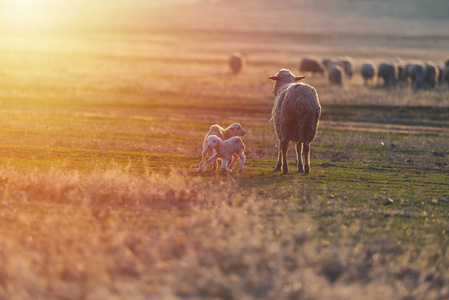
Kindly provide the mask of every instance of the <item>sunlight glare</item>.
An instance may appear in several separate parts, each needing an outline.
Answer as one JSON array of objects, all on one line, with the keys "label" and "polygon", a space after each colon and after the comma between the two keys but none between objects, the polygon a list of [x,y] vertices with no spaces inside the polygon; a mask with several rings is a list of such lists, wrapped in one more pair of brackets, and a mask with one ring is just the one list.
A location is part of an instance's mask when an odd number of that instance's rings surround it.
[{"label": "sunlight glare", "polygon": [[2,15],[3,21],[7,26],[12,27],[16,27],[20,28],[27,27],[32,27],[46,25],[52,22],[52,14],[54,11],[53,9],[56,2],[55,0],[4,0],[2,7]]}]

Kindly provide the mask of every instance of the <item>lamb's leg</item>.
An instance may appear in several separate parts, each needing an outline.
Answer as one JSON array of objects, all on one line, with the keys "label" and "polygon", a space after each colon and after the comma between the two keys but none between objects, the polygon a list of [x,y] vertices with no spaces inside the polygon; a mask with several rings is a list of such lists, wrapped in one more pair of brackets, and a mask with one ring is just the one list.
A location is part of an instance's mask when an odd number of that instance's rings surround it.
[{"label": "lamb's leg", "polygon": [[245,156],[242,151],[238,151],[240,152],[237,154],[240,159],[241,163],[240,161],[240,164],[239,168],[238,173],[242,173],[243,171],[243,169],[245,161]]},{"label": "lamb's leg", "polygon": [[[215,170],[217,169],[218,159],[217,160],[213,162],[212,169]],[[216,153],[216,151],[214,148],[213,153]]]},{"label": "lamb's leg", "polygon": [[281,141],[282,161],[283,174],[287,174],[289,173],[287,159],[287,155],[288,145],[289,141],[288,140],[285,140]]},{"label": "lamb's leg", "polygon": [[228,159],[224,159],[223,157],[222,162],[222,163],[221,167],[223,171],[230,173],[231,171],[227,166]]},{"label": "lamb's leg", "polygon": [[204,170],[207,166],[208,165],[213,162],[218,158],[218,154],[216,153],[215,153],[205,162],[207,163],[205,163],[199,167],[197,171],[204,171]]},{"label": "lamb's leg", "polygon": [[276,165],[274,169],[276,171],[277,171],[281,170],[282,162],[282,150],[280,145],[280,141],[279,140],[278,153],[278,160]]},{"label": "lamb's leg", "polygon": [[305,174],[310,174],[310,163],[309,165],[310,157],[310,144],[308,143],[303,143],[303,154],[305,162]]},{"label": "lamb's leg", "polygon": [[210,151],[210,150],[206,145],[206,143],[204,143],[203,148],[202,155],[202,159],[199,165],[199,166],[203,165],[204,162],[207,156],[207,155]]},{"label": "lamb's leg", "polygon": [[231,169],[232,170],[236,162],[237,158],[237,154],[233,154],[231,157],[230,163],[229,165],[229,169]]},{"label": "lamb's leg", "polygon": [[296,143],[296,147],[297,165],[297,169],[298,173],[303,173],[304,171],[303,160],[302,155],[303,147],[301,142],[297,142],[299,143]]}]

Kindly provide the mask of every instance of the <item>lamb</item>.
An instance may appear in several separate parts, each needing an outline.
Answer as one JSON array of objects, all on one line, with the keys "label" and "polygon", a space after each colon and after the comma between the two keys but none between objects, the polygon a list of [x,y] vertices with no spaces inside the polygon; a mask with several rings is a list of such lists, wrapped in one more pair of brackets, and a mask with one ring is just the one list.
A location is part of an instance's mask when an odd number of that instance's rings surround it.
[{"label": "lamb", "polygon": [[376,70],[373,63],[371,62],[363,62],[360,68],[360,72],[364,80],[364,85],[367,86],[368,84],[368,80],[373,78],[375,76],[376,72]]},{"label": "lamb", "polygon": [[[244,154],[245,146],[243,142],[240,137],[233,137],[229,139],[224,141],[215,135],[210,135],[206,140],[205,145],[207,149],[214,149],[216,152],[203,164],[201,164],[197,171],[199,172],[205,170],[206,166],[220,158],[223,160],[222,167],[221,165],[222,170],[229,173],[231,172],[236,160],[236,156],[240,158],[241,162],[239,168],[238,173],[242,173],[245,161],[245,156]],[[227,164],[229,157],[233,158],[228,168]]]},{"label": "lamb", "polygon": [[[204,163],[206,156],[212,153],[214,151],[208,147],[206,142],[208,137],[212,135],[218,136],[221,140],[227,140],[233,137],[238,136],[245,136],[246,133],[242,126],[238,123],[234,123],[225,129],[220,126],[216,124],[212,125],[209,130],[204,139],[202,155],[202,159],[200,163],[200,167]],[[213,170],[216,170],[217,166],[216,160],[213,164]]]},{"label": "lamb", "polygon": [[342,86],[343,85],[342,80],[342,75],[344,71],[341,66],[337,65],[332,65],[334,66],[330,66],[328,70],[328,76],[329,80],[332,85]]},{"label": "lamb", "polygon": [[313,59],[308,58],[304,58],[300,61],[299,70],[302,73],[308,72],[313,73],[313,74],[318,73],[322,75],[324,74],[324,69],[322,65],[317,61]]},{"label": "lamb", "polygon": [[235,75],[239,73],[241,70],[246,64],[246,60],[244,56],[241,53],[235,52],[233,53],[232,53],[229,59],[229,65],[233,74]]},{"label": "lamb", "polygon": [[[287,152],[289,142],[292,141],[296,144],[297,166],[297,171],[301,173],[310,174],[310,144],[316,136],[317,129],[321,112],[321,108],[315,88],[309,85],[296,82],[305,78],[304,76],[296,76],[287,69],[281,69],[277,74],[268,78],[275,81],[273,89],[273,94],[275,98],[272,113],[272,120],[275,131],[280,143],[278,159],[275,170],[283,169],[283,174],[288,174]],[[303,165],[303,156],[306,162]]]}]

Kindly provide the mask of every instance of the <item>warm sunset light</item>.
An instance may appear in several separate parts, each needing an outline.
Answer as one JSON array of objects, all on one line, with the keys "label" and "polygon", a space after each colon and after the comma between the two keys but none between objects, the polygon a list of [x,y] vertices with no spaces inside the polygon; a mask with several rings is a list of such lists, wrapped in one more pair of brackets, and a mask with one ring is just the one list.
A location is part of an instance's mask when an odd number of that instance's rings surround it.
[{"label": "warm sunset light", "polygon": [[27,27],[40,26],[44,25],[48,23],[52,17],[51,15],[52,8],[51,10],[52,3],[57,3],[50,0],[5,0],[3,4],[2,12],[1,12],[3,21],[6,26],[13,27],[20,27],[18,28]]}]

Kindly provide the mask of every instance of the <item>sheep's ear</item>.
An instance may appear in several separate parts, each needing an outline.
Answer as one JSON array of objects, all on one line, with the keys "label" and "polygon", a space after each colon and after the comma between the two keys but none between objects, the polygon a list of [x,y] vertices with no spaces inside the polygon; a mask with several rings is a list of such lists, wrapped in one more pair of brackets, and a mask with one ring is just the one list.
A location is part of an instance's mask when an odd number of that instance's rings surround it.
[{"label": "sheep's ear", "polygon": [[296,76],[295,79],[295,81],[299,81],[305,78],[305,76]]},{"label": "sheep's ear", "polygon": [[276,76],[271,76],[267,78],[274,80],[278,80],[278,77]]}]

